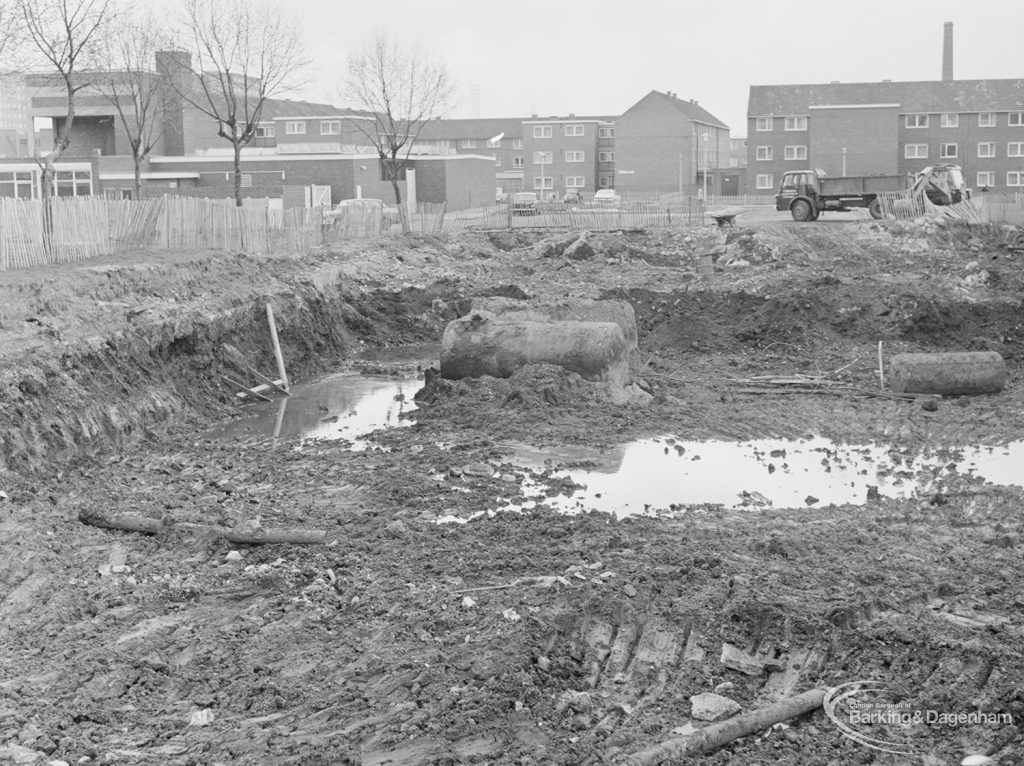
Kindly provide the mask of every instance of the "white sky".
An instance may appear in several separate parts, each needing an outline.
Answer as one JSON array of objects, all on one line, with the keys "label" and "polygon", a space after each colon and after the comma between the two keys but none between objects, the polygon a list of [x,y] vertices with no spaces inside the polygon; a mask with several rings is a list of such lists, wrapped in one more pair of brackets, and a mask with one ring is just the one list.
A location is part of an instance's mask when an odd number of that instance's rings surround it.
[{"label": "white sky", "polygon": [[[694,99],[730,127],[734,135],[746,134],[746,109],[750,86],[787,83],[937,80],[941,78],[943,22],[954,23],[954,75],[956,79],[1024,79],[1024,0],[858,0],[844,4],[825,0],[782,3],[765,0],[516,0],[500,2],[479,0],[296,0],[289,6],[299,15],[309,45],[310,85],[292,96],[346,106],[337,91],[349,52],[364,43],[378,27],[402,41],[413,42],[448,64],[458,83],[460,103],[447,117],[525,117],[531,115],[620,115],[652,89],[677,92],[681,98]],[[473,113],[472,86],[479,86],[479,113]]]}]

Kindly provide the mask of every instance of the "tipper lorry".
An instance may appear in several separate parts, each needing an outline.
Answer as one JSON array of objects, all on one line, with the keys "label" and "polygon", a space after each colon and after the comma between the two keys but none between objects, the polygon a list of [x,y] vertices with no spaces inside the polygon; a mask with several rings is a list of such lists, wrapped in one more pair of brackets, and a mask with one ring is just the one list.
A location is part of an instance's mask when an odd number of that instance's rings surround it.
[{"label": "tipper lorry", "polygon": [[873,218],[882,218],[883,212],[879,196],[883,193],[905,191],[913,195],[923,193],[935,205],[949,205],[958,203],[970,197],[960,167],[953,165],[938,165],[925,168],[911,183],[902,175],[844,177],[830,178],[821,170],[786,171],[776,198],[776,210],[781,211],[789,210],[795,221],[814,221],[824,211],[846,211],[854,207],[867,207]]}]

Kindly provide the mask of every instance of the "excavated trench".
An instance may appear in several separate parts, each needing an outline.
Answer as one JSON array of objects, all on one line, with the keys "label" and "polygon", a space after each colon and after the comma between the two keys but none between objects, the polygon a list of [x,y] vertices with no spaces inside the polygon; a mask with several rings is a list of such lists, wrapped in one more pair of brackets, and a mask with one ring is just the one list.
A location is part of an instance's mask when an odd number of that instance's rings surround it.
[{"label": "excavated trench", "polygon": [[[571,376],[541,368],[506,381],[420,381],[430,348],[404,355],[394,350],[433,342],[472,294],[539,294],[547,275],[510,267],[491,280],[419,279],[397,289],[326,268],[268,280],[241,255],[227,271],[250,285],[202,298],[204,275],[167,265],[140,280],[93,274],[108,306],[75,329],[59,318],[73,298],[45,288],[6,305],[2,329],[26,326],[16,365],[5,364],[0,378],[3,467],[26,477],[10,491],[19,513],[42,525],[29,531],[12,515],[0,524],[33,554],[0,566],[0,581],[14,584],[0,604],[18,674],[0,684],[16,708],[0,707],[0,735],[65,760],[155,758],[164,763],[610,763],[671,737],[693,716],[692,694],[716,691],[752,711],[802,689],[864,678],[892,682],[920,710],[1024,712],[1019,559],[1021,488],[950,470],[972,447],[1017,450],[1024,420],[1024,327],[1019,299],[977,301],[822,276],[773,288],[693,282],[687,287],[602,286],[595,296],[627,298],[637,311],[644,377],[655,393],[648,407],[612,406]],[[825,500],[806,508],[790,500],[732,508],[720,498],[703,498],[674,518],[550,514],[542,507],[456,524],[434,524],[437,518],[468,519],[503,498],[522,504],[540,486],[539,506],[598,505],[578,487],[633,441],[657,445],[613,490],[640,495],[672,471],[679,494],[651,505],[689,504],[693,482],[674,467],[705,445],[736,445],[757,439],[812,440],[807,470],[860,473],[838,445],[878,443],[919,490]],[[875,347],[880,339],[890,354],[900,350],[999,350],[1011,368],[1010,387],[1001,395],[925,402],[750,390],[757,375],[826,375],[845,385],[877,390]],[[333,544],[305,549],[255,545],[229,560],[230,546],[177,532],[153,539],[67,525],[81,508],[96,505],[207,524],[251,519],[324,527]],[[706,763],[870,763],[873,755],[816,714],[752,736],[706,757]],[[232,345],[262,371],[274,370],[264,311],[272,302],[292,382],[311,396],[289,403],[273,444],[280,403],[242,407],[218,375],[239,376],[223,348]],[[991,752],[1009,763],[1022,753],[1009,726],[910,729],[906,739],[916,754],[950,765],[971,753]],[[754,470],[783,472],[784,445],[756,449]],[[130,572],[95,575],[120,546]],[[726,643],[746,659],[745,671],[722,661]],[[214,725],[190,725],[190,714],[210,710]],[[62,481],[29,488],[58,465]]]}]

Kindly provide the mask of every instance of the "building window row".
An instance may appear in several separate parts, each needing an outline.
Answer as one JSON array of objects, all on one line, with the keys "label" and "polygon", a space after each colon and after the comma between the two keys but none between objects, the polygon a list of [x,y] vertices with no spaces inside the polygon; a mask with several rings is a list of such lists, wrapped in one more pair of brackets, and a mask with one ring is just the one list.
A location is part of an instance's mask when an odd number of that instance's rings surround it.
[{"label": "building window row", "polygon": [[320,123],[320,129],[321,135],[341,135],[341,120],[322,120]]},{"label": "building window row", "polygon": [[584,125],[580,124],[568,124],[564,126],[564,134],[566,137],[579,136],[584,136],[585,132]]},{"label": "building window row", "polygon": [[585,176],[566,176],[565,183],[566,188],[575,188],[582,189],[585,185]]},{"label": "building window row", "polygon": [[512,159],[512,167],[515,169],[520,169],[524,167],[524,158],[521,156],[514,156]]},{"label": "building window row", "polygon": [[[909,129],[923,129],[929,127],[929,114],[906,114],[905,119],[905,126]],[[945,128],[959,128],[959,113],[941,113],[940,118],[940,127]],[[992,112],[978,113],[978,127],[996,127],[997,123],[996,113]],[[1024,126],[1024,112],[1009,112],[1007,123],[1009,127],[1017,127]]]},{"label": "building window row", "polygon": [[545,152],[539,151],[535,151],[533,155],[533,164],[551,164],[553,161],[553,153],[549,151]]},{"label": "building window row", "polygon": [[784,121],[784,131],[806,131],[808,128],[808,118],[804,116],[802,117],[786,117]]},{"label": "building window row", "polygon": [[[926,159],[929,155],[929,145],[924,143],[905,144],[904,157],[908,159]],[[978,142],[977,147],[977,158],[996,158],[996,142]],[[940,158],[947,159],[954,159],[958,157],[958,143],[942,143],[940,147]],[[1007,158],[1019,158],[1024,157],[1024,141],[1019,142],[1008,142],[1006,153]]]},{"label": "building window row", "polygon": [[800,160],[806,161],[808,157],[807,145],[784,146],[784,159],[789,161]]},{"label": "building window row", "polygon": [[755,178],[755,186],[757,190],[774,189],[773,176],[772,174],[757,174]]},{"label": "building window row", "polygon": [[550,190],[554,188],[553,183],[553,178],[551,177],[540,176],[534,178],[534,190]]},{"label": "building window row", "polygon": [[286,121],[285,125],[286,135],[302,135],[306,134],[306,121]]},{"label": "building window row", "polygon": [[533,128],[533,138],[552,138],[552,126],[548,125],[535,125]]},{"label": "building window row", "polygon": [[577,163],[584,162],[584,152],[579,150],[572,151],[566,151],[564,157],[566,163]]},{"label": "building window row", "polygon": [[255,138],[259,139],[262,138],[274,138],[276,135],[276,128],[272,125],[268,125],[264,126],[257,126],[255,133]]},{"label": "building window row", "polygon": [[615,135],[615,131],[614,127],[599,127],[598,134],[599,138],[613,138]]},{"label": "building window row", "polygon": [[603,151],[598,153],[598,162],[615,162],[615,151]]},{"label": "building window row", "polygon": [[471,149],[476,148],[477,144],[476,139],[464,139],[460,141],[460,148]]}]

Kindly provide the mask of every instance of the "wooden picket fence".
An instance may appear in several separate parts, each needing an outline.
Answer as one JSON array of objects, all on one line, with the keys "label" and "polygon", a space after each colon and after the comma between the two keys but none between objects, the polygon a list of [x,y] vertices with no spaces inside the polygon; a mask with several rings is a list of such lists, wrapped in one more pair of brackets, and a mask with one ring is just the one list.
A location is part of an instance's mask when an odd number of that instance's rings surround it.
[{"label": "wooden picket fence", "polygon": [[774,205],[774,197],[767,195],[711,196],[706,201],[690,195],[646,193],[626,193],[614,204],[595,203],[591,197],[584,197],[578,204],[558,201],[539,201],[534,212],[515,211],[508,200],[486,206],[449,212],[444,204],[420,203],[410,222],[411,230],[418,233],[432,234],[478,229],[588,229],[592,230],[641,228],[665,226],[694,225],[705,222],[704,213],[729,208],[744,209],[752,207]]},{"label": "wooden picket fence", "polygon": [[[242,251],[253,254],[296,254],[353,240],[375,238],[403,231],[394,209],[355,205],[351,209],[330,211],[326,207],[273,209],[266,205],[238,208],[233,201],[168,196],[141,200],[110,200],[98,197],[54,198],[47,207],[41,201],[0,198],[0,270],[70,262],[149,249]],[[771,197],[713,197],[705,201],[681,195],[626,195],[614,204],[542,202],[534,215],[517,215],[507,202],[465,210],[448,210],[445,204],[421,203],[407,222],[412,233],[431,234],[479,229],[617,229],[701,224],[709,211],[769,204]],[[948,207],[936,207],[925,199],[898,192],[882,196],[883,210],[888,217],[905,220],[939,215],[971,222],[1007,223],[1024,228],[1024,195],[975,194],[971,201]]]}]

